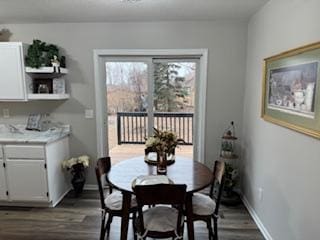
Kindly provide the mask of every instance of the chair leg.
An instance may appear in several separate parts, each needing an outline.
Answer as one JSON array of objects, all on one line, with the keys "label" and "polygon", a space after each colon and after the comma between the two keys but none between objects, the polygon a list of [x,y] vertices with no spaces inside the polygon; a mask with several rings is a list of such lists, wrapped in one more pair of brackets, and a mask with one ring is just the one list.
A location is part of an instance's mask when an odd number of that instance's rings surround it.
[{"label": "chair leg", "polygon": [[134,240],[137,240],[137,231],[135,223],[136,223],[136,212],[133,213],[132,223],[134,238]]},{"label": "chair leg", "polygon": [[109,213],[108,216],[108,218],[106,226],[107,237],[109,238],[110,232],[110,227],[113,219],[113,215]]},{"label": "chair leg", "polygon": [[208,237],[209,240],[214,239],[213,229],[212,228],[212,223],[211,218],[209,218],[206,220],[208,231],[208,235],[209,239]]},{"label": "chair leg", "polygon": [[181,229],[181,234],[183,240],[184,232],[184,220],[182,220],[183,223]]},{"label": "chair leg", "polygon": [[212,239],[217,240],[218,240],[218,230],[217,219],[215,218],[213,219],[214,225],[214,238]]},{"label": "chair leg", "polygon": [[106,212],[107,211],[103,210],[101,212],[101,227],[100,236],[100,240],[104,240],[106,229],[105,222],[106,216]]}]

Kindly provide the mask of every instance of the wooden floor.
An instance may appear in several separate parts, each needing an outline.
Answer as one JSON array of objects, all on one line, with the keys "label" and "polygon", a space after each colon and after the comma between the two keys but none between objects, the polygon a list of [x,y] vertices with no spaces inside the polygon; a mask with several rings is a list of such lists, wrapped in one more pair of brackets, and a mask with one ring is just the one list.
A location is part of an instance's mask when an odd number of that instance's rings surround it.
[{"label": "wooden floor", "polygon": [[[29,208],[7,207],[0,207],[0,240],[99,240],[100,219],[100,215],[98,195],[98,191],[85,191],[80,198],[74,198],[72,191],[56,208]],[[260,240],[264,239],[252,219],[243,205],[235,207],[221,207],[221,218],[219,224],[219,240]],[[201,223],[195,223],[195,239],[200,240],[207,239],[207,231],[205,225]],[[120,224],[119,219],[116,218],[112,224],[110,240],[119,240]],[[129,240],[133,239],[132,227],[130,225]]]}]

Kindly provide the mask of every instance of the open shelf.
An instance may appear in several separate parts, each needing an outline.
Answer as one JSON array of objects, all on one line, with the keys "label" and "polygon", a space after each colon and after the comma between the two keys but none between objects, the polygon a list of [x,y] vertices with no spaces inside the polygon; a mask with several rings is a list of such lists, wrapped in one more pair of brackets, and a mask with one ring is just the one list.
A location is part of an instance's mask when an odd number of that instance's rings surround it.
[{"label": "open shelf", "polygon": [[44,67],[36,68],[26,67],[26,72],[29,73],[38,73],[49,74],[53,73],[60,74],[66,74],[68,73],[68,69],[59,67],[60,68],[48,67]]},{"label": "open shelf", "polygon": [[69,99],[70,95],[68,94],[28,94],[28,99],[31,100],[62,100]]}]

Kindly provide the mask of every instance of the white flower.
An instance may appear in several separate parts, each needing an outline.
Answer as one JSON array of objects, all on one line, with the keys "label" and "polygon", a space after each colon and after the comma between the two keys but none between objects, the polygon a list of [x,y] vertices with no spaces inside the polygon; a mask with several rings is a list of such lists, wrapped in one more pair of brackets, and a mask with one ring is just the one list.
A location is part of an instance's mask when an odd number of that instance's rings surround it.
[{"label": "white flower", "polygon": [[154,137],[149,137],[146,142],[146,146],[148,147],[152,147],[156,145],[158,142],[160,140]]},{"label": "white flower", "polygon": [[83,156],[79,156],[78,159],[78,163],[82,163],[84,166],[85,167],[89,167],[89,156],[85,155],[81,155]]},{"label": "white flower", "polygon": [[68,159],[62,161],[62,168],[69,170],[70,169],[75,165],[80,163],[81,165],[82,163],[85,168],[89,167],[89,160],[90,162],[89,156],[85,155],[83,155],[76,158],[72,158]]}]

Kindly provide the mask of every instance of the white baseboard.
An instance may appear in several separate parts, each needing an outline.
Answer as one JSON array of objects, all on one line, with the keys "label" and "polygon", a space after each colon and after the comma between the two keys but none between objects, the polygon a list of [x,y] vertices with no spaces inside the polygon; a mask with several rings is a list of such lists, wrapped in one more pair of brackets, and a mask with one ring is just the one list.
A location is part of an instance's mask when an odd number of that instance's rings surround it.
[{"label": "white baseboard", "polygon": [[85,184],[84,189],[85,190],[98,190],[98,186],[95,184]]},{"label": "white baseboard", "polygon": [[61,198],[59,198],[54,202],[52,202],[52,207],[54,207],[62,201],[66,195],[70,192],[72,188],[71,187],[67,187],[69,188],[59,197]]},{"label": "white baseboard", "polygon": [[257,225],[259,229],[262,233],[266,240],[273,240],[272,236],[271,235],[265,227],[255,211],[250,204],[247,199],[243,194],[240,194],[241,198],[243,202],[250,214],[253,219]]}]

